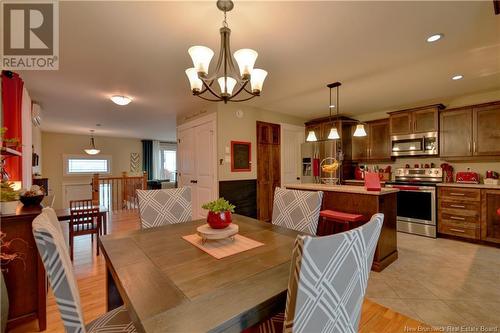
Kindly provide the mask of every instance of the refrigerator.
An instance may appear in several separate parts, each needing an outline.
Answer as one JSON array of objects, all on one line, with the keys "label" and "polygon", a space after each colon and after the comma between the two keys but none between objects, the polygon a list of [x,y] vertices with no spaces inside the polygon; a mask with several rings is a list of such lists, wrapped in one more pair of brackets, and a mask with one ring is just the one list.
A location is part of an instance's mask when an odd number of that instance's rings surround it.
[{"label": "refrigerator", "polygon": [[[301,179],[301,183],[323,183],[322,179],[331,176],[326,174],[321,171],[321,162],[329,158],[335,159],[341,163],[342,155],[337,148],[337,140],[334,141],[328,141],[306,142],[301,145],[302,172]],[[332,176],[340,179],[340,172],[341,168],[340,166]],[[331,163],[329,160],[325,163]]]}]

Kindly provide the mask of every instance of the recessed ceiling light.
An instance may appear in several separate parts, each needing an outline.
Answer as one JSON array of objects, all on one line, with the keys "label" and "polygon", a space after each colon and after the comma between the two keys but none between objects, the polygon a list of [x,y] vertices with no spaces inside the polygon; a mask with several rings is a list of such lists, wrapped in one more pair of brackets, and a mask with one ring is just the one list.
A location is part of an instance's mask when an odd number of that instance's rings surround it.
[{"label": "recessed ceiling light", "polygon": [[128,105],[132,100],[133,99],[127,96],[119,95],[118,95],[114,95],[109,98],[116,104],[121,106]]},{"label": "recessed ceiling light", "polygon": [[463,78],[463,75],[454,75],[452,78],[452,80],[459,80]]},{"label": "recessed ceiling light", "polygon": [[444,37],[444,35],[440,33],[439,34],[435,34],[430,36],[427,38],[427,42],[429,42],[430,43],[435,42],[439,40]]}]

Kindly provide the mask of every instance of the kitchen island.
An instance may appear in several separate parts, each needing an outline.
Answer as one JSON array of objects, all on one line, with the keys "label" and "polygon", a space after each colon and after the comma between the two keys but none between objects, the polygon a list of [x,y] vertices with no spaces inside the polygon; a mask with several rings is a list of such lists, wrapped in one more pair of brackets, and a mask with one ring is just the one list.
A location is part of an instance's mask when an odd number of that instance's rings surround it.
[{"label": "kitchen island", "polygon": [[[302,184],[285,184],[284,188],[311,191],[320,191],[324,192],[322,206],[322,210],[326,209],[339,211],[349,213],[362,214],[367,220],[375,213],[384,213],[384,222],[374,257],[372,268],[375,271],[379,272],[396,260],[398,256],[397,247],[397,225],[396,221],[397,213],[397,195],[398,189],[390,188],[382,188],[381,191],[368,191],[360,186],[338,185],[329,185],[321,184],[306,183]],[[327,235],[320,232],[319,235]]]}]

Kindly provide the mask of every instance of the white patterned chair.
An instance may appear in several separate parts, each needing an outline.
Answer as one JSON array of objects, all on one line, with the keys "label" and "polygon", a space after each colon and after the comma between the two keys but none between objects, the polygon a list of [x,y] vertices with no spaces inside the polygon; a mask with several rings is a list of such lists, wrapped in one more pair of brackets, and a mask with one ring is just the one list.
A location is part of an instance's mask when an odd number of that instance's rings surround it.
[{"label": "white patterned chair", "polygon": [[158,227],[164,225],[180,223],[186,222],[192,220],[191,191],[191,187],[183,187],[182,188],[153,190],[137,190],[137,194],[139,203],[139,209],[142,228],[147,228]]},{"label": "white patterned chair", "polygon": [[244,331],[246,332],[289,332],[306,333],[315,332],[354,333],[358,332],[362,306],[375,251],[383,223],[384,214],[374,214],[369,222],[359,228],[325,237],[298,236],[294,246],[289,280],[285,314],[281,313]]},{"label": "white patterned chair", "polygon": [[34,237],[41,258],[47,272],[49,281],[52,287],[65,329],[66,333],[76,333],[137,332],[131,320],[125,307],[120,307],[109,312],[98,318],[87,325],[84,324],[83,313],[76,281],[72,268],[71,262],[64,239],[63,235],[60,231],[50,220],[50,213],[45,210],[35,218],[32,224]]},{"label": "white patterned chair", "polygon": [[277,187],[274,195],[272,217],[272,224],[278,225],[286,228],[291,229],[312,235],[316,234],[320,211],[322,202],[323,192],[291,190]]}]

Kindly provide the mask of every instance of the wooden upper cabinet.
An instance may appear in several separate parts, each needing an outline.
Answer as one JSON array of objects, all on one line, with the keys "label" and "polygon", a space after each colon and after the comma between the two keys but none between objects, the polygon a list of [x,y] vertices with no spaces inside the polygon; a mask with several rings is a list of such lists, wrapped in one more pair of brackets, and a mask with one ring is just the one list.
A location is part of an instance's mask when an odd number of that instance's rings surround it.
[{"label": "wooden upper cabinet", "polygon": [[462,108],[458,109],[452,109],[440,112],[440,157],[457,157],[472,156],[472,108]]},{"label": "wooden upper cabinet", "polygon": [[496,105],[493,105],[481,107],[474,107],[472,111],[473,113],[473,155],[478,156],[485,156],[500,155],[500,104]]},{"label": "wooden upper cabinet", "polygon": [[389,120],[387,119],[371,122],[369,124],[369,150],[368,152],[370,160],[385,160],[391,158],[391,144],[389,124]]},{"label": "wooden upper cabinet", "polygon": [[390,123],[390,131],[391,135],[404,135],[412,133],[412,116],[411,112],[401,112],[397,113],[391,114],[389,119]]},{"label": "wooden upper cabinet", "polygon": [[428,109],[414,111],[412,117],[413,133],[418,133],[433,132],[438,131],[438,117],[439,117],[437,108],[432,108]]}]

